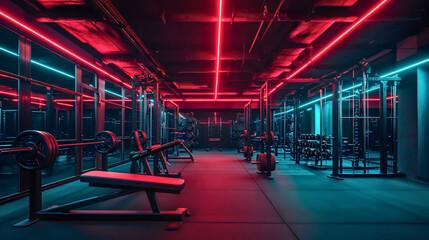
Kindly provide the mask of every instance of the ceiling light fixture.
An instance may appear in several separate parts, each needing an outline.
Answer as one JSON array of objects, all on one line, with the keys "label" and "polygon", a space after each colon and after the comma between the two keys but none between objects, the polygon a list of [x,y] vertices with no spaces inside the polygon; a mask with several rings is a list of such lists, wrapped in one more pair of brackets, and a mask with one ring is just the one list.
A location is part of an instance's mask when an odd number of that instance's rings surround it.
[{"label": "ceiling light fixture", "polygon": [[222,17],[222,0],[219,0],[219,7],[218,26],[218,31],[217,46],[217,50],[216,69],[215,90],[214,95],[214,99],[217,100],[218,90],[219,76],[220,58],[221,37],[221,33]]},{"label": "ceiling light fixture", "polygon": [[21,22],[10,16],[2,11],[0,11],[0,17],[2,17],[8,21],[14,24],[20,28],[35,35],[40,38],[59,49],[60,50],[68,54],[74,58],[86,64],[96,70],[104,74],[110,78],[114,81],[124,86],[129,89],[133,89],[131,85],[123,81],[117,77],[111,74],[99,67],[62,46],[56,42],[47,37],[35,30],[29,27]]},{"label": "ceiling light fixture", "polygon": [[274,92],[282,86],[285,82],[286,81],[292,78],[301,72],[306,68],[312,63],[314,62],[324,54],[342,39],[350,33],[359,25],[365,20],[373,14],[389,1],[390,0],[383,0],[374,7],[369,11],[361,18],[345,31],[341,34],[333,41],[329,44],[323,49],[319,52],[309,61],[302,66],[297,70],[291,74],[284,80],[274,87],[269,93],[270,94],[274,93]]}]

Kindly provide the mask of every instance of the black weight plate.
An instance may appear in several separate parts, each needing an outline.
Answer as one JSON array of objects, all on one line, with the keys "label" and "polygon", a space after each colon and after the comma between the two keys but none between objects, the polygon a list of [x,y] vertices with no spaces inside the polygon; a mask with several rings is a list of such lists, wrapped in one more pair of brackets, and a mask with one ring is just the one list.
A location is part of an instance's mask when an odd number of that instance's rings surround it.
[{"label": "black weight plate", "polygon": [[96,151],[102,154],[110,153],[115,151],[117,149],[118,141],[116,136],[113,132],[107,131],[103,131],[98,133],[97,133],[94,140],[96,142],[102,142],[104,143],[96,144],[95,147]]},{"label": "black weight plate", "polygon": [[47,132],[43,132],[51,141],[53,149],[52,161],[49,165],[49,166],[53,166],[59,155],[59,146],[57,141],[55,137],[51,134]]},{"label": "black weight plate", "polygon": [[186,117],[186,122],[189,123],[194,123],[195,118],[194,117],[190,115],[191,116]]},{"label": "black weight plate", "polygon": [[186,132],[185,135],[187,139],[193,139],[194,136],[193,132]]},{"label": "black weight plate", "polygon": [[[146,143],[148,138],[145,132],[141,130],[136,130],[138,131],[133,131],[131,135],[130,136],[130,143],[134,150],[139,151],[143,150],[144,143],[145,145]],[[136,134],[138,138],[138,142],[136,136]],[[140,142],[140,146],[138,146],[139,144]]]},{"label": "black weight plate", "polygon": [[47,132],[39,131],[36,130],[36,131],[44,136],[47,140],[49,145],[50,153],[48,157],[51,161],[52,162],[47,163],[45,168],[46,168],[53,165],[55,161],[53,158],[56,153],[55,152],[55,145],[52,139],[48,134]]},{"label": "black weight plate", "polygon": [[191,131],[194,129],[194,125],[192,124],[187,124],[186,126],[186,130]]},{"label": "black weight plate", "polygon": [[[267,154],[263,153],[265,154],[258,154],[257,157],[257,161],[259,157],[259,160],[257,166],[258,171],[267,171],[268,169],[267,158]],[[271,154],[271,171],[274,171],[276,167],[276,163],[275,158],[273,154]]]},{"label": "black weight plate", "polygon": [[244,123],[245,121],[245,116],[241,114],[242,115],[237,116],[237,121],[240,123]]},{"label": "black weight plate", "polygon": [[12,144],[12,147],[29,147],[33,148],[33,151],[28,151],[16,153],[13,156],[19,166],[24,169],[29,170],[37,170],[46,168],[50,166],[49,164],[56,160],[52,160],[54,148],[52,145],[51,140],[47,135],[43,134],[40,131],[28,130],[22,132],[17,135]]},{"label": "black weight plate", "polygon": [[193,145],[193,141],[188,139],[184,141],[184,145],[188,148],[191,148]]},{"label": "black weight plate", "polygon": [[238,124],[237,127],[238,131],[242,132],[243,131],[245,130],[245,125],[243,124]]},{"label": "black weight plate", "polygon": [[243,140],[240,140],[239,143],[239,147],[244,147],[246,144],[247,143]]}]

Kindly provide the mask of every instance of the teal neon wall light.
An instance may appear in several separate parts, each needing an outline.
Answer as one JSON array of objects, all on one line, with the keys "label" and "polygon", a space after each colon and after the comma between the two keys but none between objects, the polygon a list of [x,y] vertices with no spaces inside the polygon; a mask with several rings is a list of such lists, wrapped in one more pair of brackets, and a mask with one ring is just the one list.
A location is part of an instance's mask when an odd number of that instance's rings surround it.
[{"label": "teal neon wall light", "polygon": [[381,76],[382,78],[390,76],[404,71],[412,68],[423,64],[429,62],[429,57],[428,59],[421,61],[405,67],[392,72]]},{"label": "teal neon wall light", "polygon": [[[41,63],[34,60],[30,60],[31,63],[35,63],[34,64],[47,69],[58,73],[73,79],[75,78],[74,76],[49,66]],[[8,50],[1,47],[0,46],[0,50],[13,56],[18,57],[18,54]]]},{"label": "teal neon wall light", "polygon": [[[429,58],[424,60],[423,60],[405,67],[401,68],[390,73],[385,74],[380,77],[383,78],[388,77],[393,75],[407,70],[418,66],[429,62]],[[311,101],[300,106],[299,108],[301,108],[317,102],[326,98],[328,98],[332,97],[332,94],[329,94],[324,97]],[[350,90],[354,88],[362,86],[362,84],[358,84],[356,85],[342,90],[342,92]],[[274,116],[292,112],[294,109],[287,110],[289,111],[274,114]],[[354,95],[352,95],[342,98],[342,100],[348,99],[349,98],[353,96]],[[368,91],[373,91],[377,89],[379,89],[379,87],[376,87],[371,89]]]}]

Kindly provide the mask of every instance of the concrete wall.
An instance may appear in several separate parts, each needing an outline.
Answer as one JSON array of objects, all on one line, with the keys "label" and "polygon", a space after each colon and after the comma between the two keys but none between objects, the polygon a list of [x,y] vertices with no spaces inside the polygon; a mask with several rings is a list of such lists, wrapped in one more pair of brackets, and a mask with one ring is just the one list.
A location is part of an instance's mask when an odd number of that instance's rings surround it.
[{"label": "concrete wall", "polygon": [[427,180],[429,180],[429,121],[429,72],[429,68],[418,68],[417,71],[417,126],[418,130],[417,133],[418,149],[417,153],[418,157],[418,177]]},{"label": "concrete wall", "polygon": [[398,110],[398,163],[399,171],[407,174],[412,177],[418,177],[417,150],[417,85],[417,76],[416,69],[405,74],[401,74],[403,80],[398,86],[399,105]]},{"label": "concrete wall", "polygon": [[[429,90],[429,71],[428,62],[418,68],[414,68],[404,71],[399,74],[403,79],[398,86],[399,103],[398,116],[398,164],[399,170],[411,177],[420,178],[425,180],[429,180],[429,150],[428,146],[429,140],[429,98],[428,94]],[[405,39],[397,44],[397,64],[399,68],[405,66],[421,61],[428,58],[429,54],[428,48],[429,44],[429,29],[416,35]]]}]

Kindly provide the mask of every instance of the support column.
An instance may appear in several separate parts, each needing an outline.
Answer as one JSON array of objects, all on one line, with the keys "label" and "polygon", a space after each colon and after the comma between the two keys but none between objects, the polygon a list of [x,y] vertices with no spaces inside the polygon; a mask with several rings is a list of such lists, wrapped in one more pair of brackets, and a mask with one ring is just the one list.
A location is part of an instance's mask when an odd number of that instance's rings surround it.
[{"label": "support column", "polygon": [[[75,107],[76,111],[75,118],[75,124],[76,142],[78,143],[82,142],[83,134],[82,126],[83,124],[83,100],[81,95],[76,95],[75,98]],[[82,172],[82,146],[79,146],[75,147],[75,175],[79,176]],[[82,78],[82,69],[78,66],[76,66],[75,71],[75,84],[76,84],[75,88],[77,92],[82,92],[81,84]]]},{"label": "support column", "polygon": [[[19,79],[18,84],[18,132],[30,129],[31,127],[31,83],[24,79]],[[26,77],[31,77],[31,42],[28,38],[21,37],[19,41],[19,75]],[[20,168],[20,176],[19,191],[23,191],[29,189],[30,184],[41,184],[41,172],[39,169],[37,172],[37,177],[33,178],[38,182],[34,183],[29,183],[29,172],[24,170]],[[42,203],[36,203],[37,206]]]},{"label": "support column", "polygon": [[156,88],[154,98],[155,96],[155,101],[154,105],[155,109],[155,125],[154,129],[155,137],[155,144],[160,144],[160,117],[159,98],[159,83],[157,80],[156,84]]},{"label": "support column", "polygon": [[333,148],[332,155],[332,176],[337,177],[338,177],[339,173],[339,141],[340,143],[339,134],[339,94],[338,90],[339,86],[339,82],[337,80],[332,86],[332,95],[333,93],[332,102],[332,114],[333,112],[332,123]]},{"label": "support column", "polygon": [[380,126],[381,131],[380,140],[380,173],[383,174],[387,174],[387,99],[386,101],[387,93],[387,82],[385,81],[381,81],[380,84],[380,95],[379,93],[380,99],[379,104],[380,104],[379,108]]},{"label": "support column", "polygon": [[295,96],[294,97],[294,127],[293,132],[294,130],[293,139],[293,149],[295,159],[295,163],[298,164],[300,163],[300,157],[298,151],[298,137],[300,133],[300,109],[299,111],[300,105],[300,99]]},{"label": "support column", "polygon": [[[98,82],[97,87],[98,85],[98,92],[96,95],[96,132],[104,131],[105,129],[105,101],[104,103],[105,95],[105,90],[104,92],[105,86],[105,80],[103,79],[98,78],[97,80]],[[96,154],[96,169],[102,169],[102,158],[101,154],[97,153]]]},{"label": "support column", "polygon": [[[266,113],[266,129],[267,137],[266,141],[272,143],[275,141],[271,137],[271,130],[272,132],[271,123],[271,94],[269,94],[271,90],[271,82],[267,81],[265,90],[266,92],[266,103],[265,107]],[[267,175],[266,177],[270,178],[271,176],[271,144],[267,144],[266,146],[267,158]]]},{"label": "support column", "polygon": [[132,131],[133,131],[137,129],[137,89],[135,85],[135,79],[133,79],[132,86]]},{"label": "support column", "polygon": [[[263,137],[264,125],[264,89],[262,88],[260,92],[259,109],[260,123],[260,127],[259,136],[262,137]],[[264,153],[264,145],[262,141],[261,142],[260,146],[261,148],[261,153]]]}]

